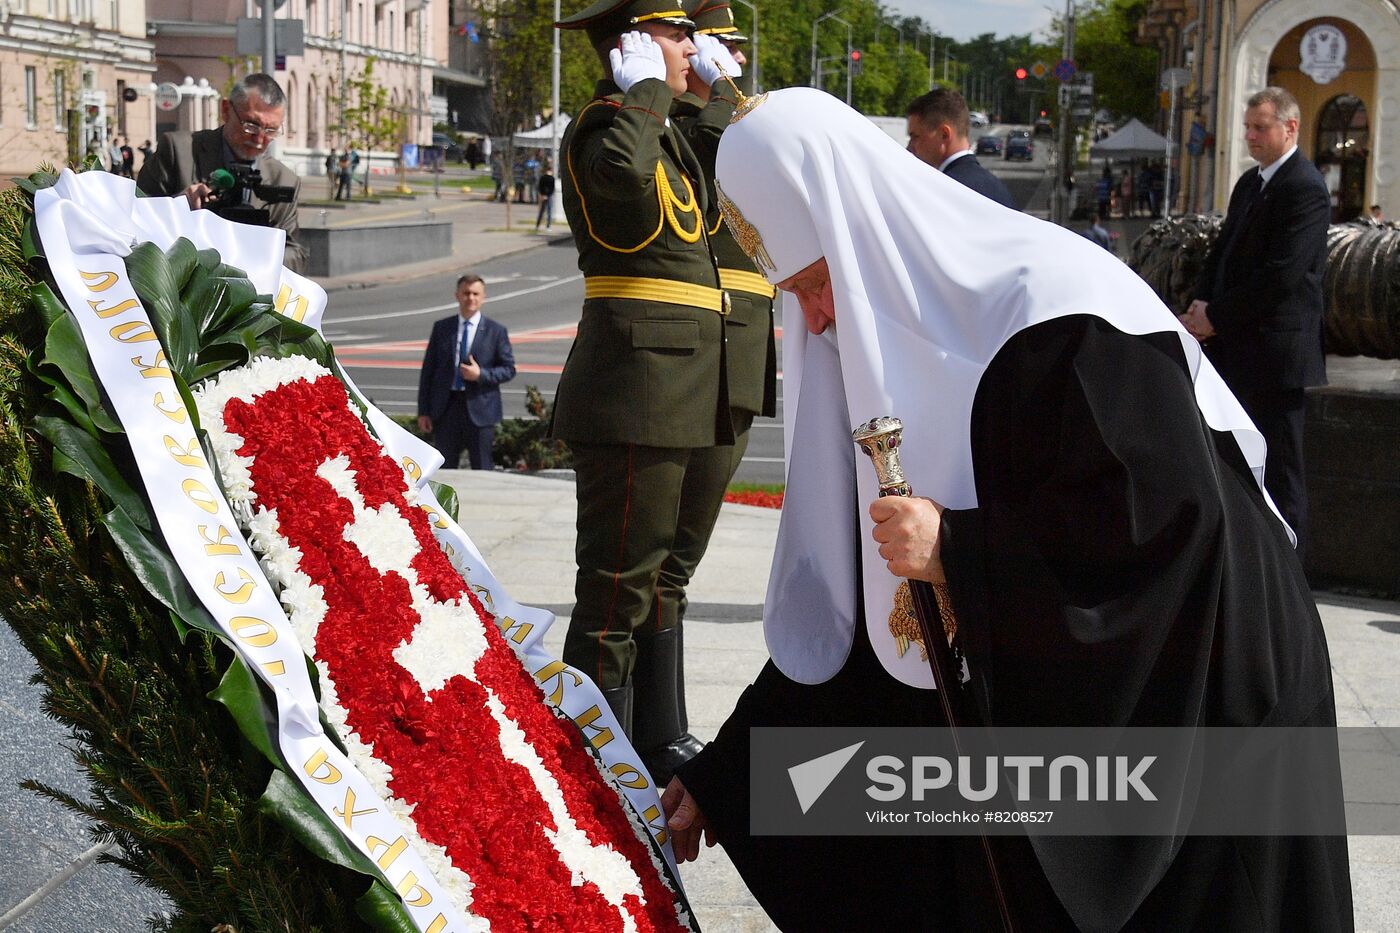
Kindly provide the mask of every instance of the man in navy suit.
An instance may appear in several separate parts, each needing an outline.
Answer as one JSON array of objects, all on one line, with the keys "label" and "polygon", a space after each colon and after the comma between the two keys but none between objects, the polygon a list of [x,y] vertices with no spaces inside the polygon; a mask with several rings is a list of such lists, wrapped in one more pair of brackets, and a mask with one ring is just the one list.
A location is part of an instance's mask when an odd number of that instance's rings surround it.
[{"label": "man in navy suit", "polygon": [[420,376],[417,419],[422,433],[432,433],[434,446],[444,455],[446,468],[457,468],[463,448],[467,452],[472,469],[493,469],[491,450],[496,426],[503,419],[500,385],[514,378],[516,371],[513,350],[505,327],[480,313],[486,297],[483,278],[468,273],[458,278],[455,296],[459,306],[459,314],[435,322],[427,347]]},{"label": "man in navy suit", "polygon": [[1189,308],[1179,319],[1203,343],[1208,356],[1266,439],[1265,486],[1296,535],[1300,557],[1306,552],[1308,504],[1303,463],[1304,388],[1326,384],[1323,344],[1323,281],[1331,199],[1321,173],[1296,147],[1300,108],[1285,89],[1269,87],[1248,98],[1244,134],[1250,154],[1259,164],[1242,175],[1231,195],[1226,220],[1208,253]]},{"label": "man in navy suit", "polygon": [[958,91],[946,88],[938,88],[915,99],[907,109],[908,150],[921,160],[945,173],[948,177],[1013,210],[1019,210],[1004,183],[980,164],[969,141],[970,117],[966,102]]}]

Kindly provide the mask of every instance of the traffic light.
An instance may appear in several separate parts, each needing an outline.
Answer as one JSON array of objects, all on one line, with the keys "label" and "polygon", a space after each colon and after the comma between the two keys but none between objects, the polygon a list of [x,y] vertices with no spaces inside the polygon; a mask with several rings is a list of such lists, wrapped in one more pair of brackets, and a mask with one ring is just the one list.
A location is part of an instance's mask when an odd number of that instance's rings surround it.
[{"label": "traffic light", "polygon": [[1027,77],[1028,73],[1026,68],[1022,67],[1018,67],[1015,71],[1015,76],[1018,81],[1024,81]]},{"label": "traffic light", "polygon": [[849,52],[849,63],[852,77],[862,75],[863,69],[863,54],[861,50],[856,49]]}]

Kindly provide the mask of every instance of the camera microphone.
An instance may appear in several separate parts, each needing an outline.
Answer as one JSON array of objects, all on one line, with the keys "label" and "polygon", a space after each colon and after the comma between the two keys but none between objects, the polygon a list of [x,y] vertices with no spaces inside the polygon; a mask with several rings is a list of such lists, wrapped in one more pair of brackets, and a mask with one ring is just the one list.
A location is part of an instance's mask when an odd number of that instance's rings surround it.
[{"label": "camera microphone", "polygon": [[213,191],[221,194],[231,190],[235,187],[237,182],[235,176],[225,168],[219,168],[210,173],[209,180],[209,186]]}]

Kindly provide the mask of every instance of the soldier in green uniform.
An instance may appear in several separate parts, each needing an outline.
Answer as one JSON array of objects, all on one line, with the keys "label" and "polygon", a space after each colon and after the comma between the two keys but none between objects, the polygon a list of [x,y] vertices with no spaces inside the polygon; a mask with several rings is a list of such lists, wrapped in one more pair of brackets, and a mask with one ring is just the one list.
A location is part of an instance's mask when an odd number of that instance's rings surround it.
[{"label": "soldier in green uniform", "polygon": [[[745,453],[754,416],[776,414],[776,382],[777,360],[773,315],[774,290],[722,221],[712,177],[720,136],[734,112],[734,87],[722,78],[713,85],[694,67],[687,76],[687,91],[673,102],[670,117],[702,163],[710,209],[706,225],[711,250],[718,264],[720,284],[730,300],[730,312],[725,320],[727,385],[736,443],[693,451],[689,464],[675,541],[658,577],[655,611],[649,616],[657,626],[646,625],[635,635],[642,656],[655,652],[654,642],[675,639],[677,715],[681,733],[687,730],[683,670],[683,621],[687,603],[685,588],[704,554],[726,490]],[[685,9],[696,25],[693,37],[700,63],[719,62],[730,78],[738,79],[746,60],[738,44],[749,41],[736,28],[727,0],[686,0]],[[652,692],[650,679],[667,673],[655,667],[639,665],[633,677],[638,695]],[[638,735],[639,744],[646,742],[646,735]],[[667,689],[658,684],[655,693]]]},{"label": "soldier in green uniform", "polygon": [[[556,25],[585,30],[607,73],[564,136],[559,174],[564,207],[576,240],[586,296],[578,331],[557,390],[551,431],[573,450],[578,484],[576,604],[565,645],[564,659],[596,680],[658,782],[664,786],[673,767],[697,752],[701,744],[687,733],[683,715],[679,619],[685,584],[704,550],[724,491],[709,480],[712,457],[733,461],[734,432],[726,370],[725,320],[730,308],[706,231],[713,216],[702,164],[668,117],[674,98],[686,90],[686,75],[693,67],[719,80],[717,65],[692,60],[691,22],[676,0],[602,0]],[[726,122],[734,103],[717,101],[719,125]],[[684,562],[672,555],[678,540],[687,548]]]}]

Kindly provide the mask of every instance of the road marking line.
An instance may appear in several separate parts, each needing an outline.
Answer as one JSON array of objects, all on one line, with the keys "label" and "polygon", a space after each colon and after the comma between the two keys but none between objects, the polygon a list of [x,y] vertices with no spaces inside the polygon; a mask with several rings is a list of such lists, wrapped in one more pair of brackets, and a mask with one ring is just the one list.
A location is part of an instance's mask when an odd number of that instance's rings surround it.
[{"label": "road marking line", "polygon": [[[346,323],[383,320],[427,314],[435,314],[459,309],[457,303],[453,303],[407,311],[387,312],[347,317],[336,317],[328,316],[325,320],[325,326],[337,326]],[[551,281],[543,284],[488,298],[490,303],[498,303],[509,299],[542,291],[581,280],[584,276],[580,273]]]}]

